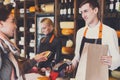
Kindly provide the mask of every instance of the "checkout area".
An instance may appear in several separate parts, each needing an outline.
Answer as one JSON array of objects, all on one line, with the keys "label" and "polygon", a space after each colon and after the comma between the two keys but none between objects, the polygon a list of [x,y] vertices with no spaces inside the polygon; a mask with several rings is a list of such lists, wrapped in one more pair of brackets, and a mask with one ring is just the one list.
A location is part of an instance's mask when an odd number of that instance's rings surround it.
[{"label": "checkout area", "polygon": [[[35,57],[36,55],[41,53],[45,51],[46,52],[45,56],[49,59],[45,61],[47,62],[40,62],[33,66],[31,70],[27,72],[24,76],[26,80],[120,80],[120,67],[113,71],[109,70],[108,64],[106,65],[101,64],[100,59],[101,61],[101,56],[106,56],[108,52],[108,47],[110,46],[102,45],[102,49],[99,44],[91,45],[95,47],[90,48],[86,47],[92,44],[86,43],[85,42],[85,47],[78,48],[80,49],[78,52],[80,57],[79,58],[79,62],[78,61],[78,57],[77,56],[76,63],[78,63],[77,66],[71,73],[65,72],[66,67],[72,65],[72,60],[74,59],[75,53],[76,42],[77,31],[84,26],[85,26],[85,22],[82,17],[81,14],[80,8],[78,6],[81,2],[83,0],[0,0],[0,3],[5,5],[10,4],[14,5],[14,6],[11,13],[14,14],[17,26],[13,39],[11,39],[20,50],[20,56],[25,58],[27,59],[31,59]],[[98,19],[98,23],[97,24],[101,22],[100,20],[102,20],[105,24],[110,26],[115,29],[116,32],[118,37],[119,49],[120,47],[120,0],[98,0],[101,6],[100,5],[101,12],[99,17],[102,19]],[[112,7],[116,7],[112,5],[116,3],[119,2],[119,11],[114,11]],[[100,24],[98,39],[103,37],[102,32],[102,28]],[[88,29],[88,26],[83,34],[84,35],[80,35],[81,38],[85,37]],[[90,35],[94,36],[90,31],[91,27],[90,27],[89,31]],[[82,44],[82,40],[80,44],[78,41],[78,44],[82,45],[84,45],[84,43]],[[94,37],[91,38],[93,38],[95,43],[96,43],[97,39],[94,39]],[[45,24],[45,22],[50,22],[50,24]],[[109,5],[112,6],[109,10]],[[112,44],[110,43],[106,43],[107,45]],[[109,49],[112,50],[117,50],[118,48],[116,49]],[[94,54],[96,53],[100,52],[99,53],[101,54]],[[59,61],[56,60],[60,57]],[[102,40],[100,41],[101,43],[100,44],[102,44]],[[97,14],[97,18],[98,16],[100,14]],[[46,30],[46,25],[48,28]],[[94,31],[95,35],[97,34]],[[116,45],[113,47],[116,48]],[[83,52],[82,50],[81,48],[83,48]],[[60,55],[58,54],[56,53],[60,53]],[[115,25],[115,27],[112,26]],[[116,35],[115,38],[116,40]]]}]

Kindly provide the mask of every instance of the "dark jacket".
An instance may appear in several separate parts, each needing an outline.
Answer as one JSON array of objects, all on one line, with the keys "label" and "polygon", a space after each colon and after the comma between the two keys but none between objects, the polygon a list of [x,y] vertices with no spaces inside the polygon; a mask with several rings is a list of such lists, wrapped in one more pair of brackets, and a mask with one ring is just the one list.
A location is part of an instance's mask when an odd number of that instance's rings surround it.
[{"label": "dark jacket", "polygon": [[[53,32],[47,35],[47,36],[42,38],[40,41],[40,43],[37,49],[37,52],[38,54],[45,51],[49,51],[48,50],[52,52],[53,54],[49,57],[47,61],[43,62],[38,65],[39,68],[44,67],[50,67],[52,63],[51,64],[52,60],[55,60],[56,63],[60,62],[62,60],[61,47],[61,42],[60,38],[56,37]],[[54,35],[54,37],[52,40],[52,36]]]},{"label": "dark jacket", "polygon": [[[15,67],[9,58],[9,53],[11,52],[7,44],[1,39],[0,40],[0,80],[10,80],[11,76],[12,69],[14,68],[14,72],[16,73]],[[18,63],[19,68],[21,76],[22,75],[24,75],[26,73],[37,63],[34,59],[30,60],[23,58],[22,58],[19,56],[15,54],[13,54],[15,58]],[[17,49],[13,46],[14,48],[12,49]],[[17,80],[17,78],[18,76],[15,77],[16,79]]]}]

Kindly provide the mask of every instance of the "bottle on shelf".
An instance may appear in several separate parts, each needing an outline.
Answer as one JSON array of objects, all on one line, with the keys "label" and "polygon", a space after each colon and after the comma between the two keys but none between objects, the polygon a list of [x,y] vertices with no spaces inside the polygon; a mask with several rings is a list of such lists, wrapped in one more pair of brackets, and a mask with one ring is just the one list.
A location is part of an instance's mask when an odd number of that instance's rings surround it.
[{"label": "bottle on shelf", "polygon": [[[61,0],[62,4],[61,2],[62,8],[60,10],[60,18],[61,16],[60,20],[66,20],[67,16],[67,0]],[[61,10],[62,10],[62,11],[61,12]]]},{"label": "bottle on shelf", "polygon": [[68,0],[68,7],[67,12],[68,18],[71,18],[73,13],[73,5],[72,7],[73,4],[71,0]]},{"label": "bottle on shelf", "polygon": [[64,4],[63,6],[64,2],[65,1],[61,0],[60,7],[60,17],[62,20],[63,16],[64,12],[63,14],[64,8]]},{"label": "bottle on shelf", "polygon": [[32,24],[32,27],[28,30],[32,33],[36,32],[35,31],[35,24]]},{"label": "bottle on shelf", "polygon": [[63,13],[65,17],[67,14],[67,0],[65,0],[64,3],[64,10]]},{"label": "bottle on shelf", "polygon": [[20,36],[19,45],[24,45],[24,37],[22,36],[21,38]]},{"label": "bottle on shelf", "polygon": [[19,27],[19,31],[24,32],[24,28],[25,27],[21,26]]},{"label": "bottle on shelf", "polygon": [[109,6],[110,12],[113,12],[114,10],[114,0],[110,0],[110,2]]},{"label": "bottle on shelf", "polygon": [[21,49],[21,54],[20,55],[21,57],[25,57],[24,49]]},{"label": "bottle on shelf", "polygon": [[72,15],[74,15],[74,0],[71,0],[72,6]]},{"label": "bottle on shelf", "polygon": [[115,10],[119,12],[120,12],[120,0],[117,0],[115,4]]},{"label": "bottle on shelf", "polygon": [[31,40],[30,41],[29,46],[32,47],[36,46],[35,45],[35,40],[33,39]]}]

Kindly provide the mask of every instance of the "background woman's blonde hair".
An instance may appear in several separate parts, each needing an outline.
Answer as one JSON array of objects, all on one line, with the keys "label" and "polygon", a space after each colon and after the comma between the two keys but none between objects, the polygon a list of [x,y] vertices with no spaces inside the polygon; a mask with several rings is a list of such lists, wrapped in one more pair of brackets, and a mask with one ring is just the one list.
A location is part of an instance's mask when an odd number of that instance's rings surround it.
[{"label": "background woman's blonde hair", "polygon": [[44,24],[52,25],[54,28],[54,24],[53,21],[49,18],[43,18],[41,21],[41,23],[46,23]]}]

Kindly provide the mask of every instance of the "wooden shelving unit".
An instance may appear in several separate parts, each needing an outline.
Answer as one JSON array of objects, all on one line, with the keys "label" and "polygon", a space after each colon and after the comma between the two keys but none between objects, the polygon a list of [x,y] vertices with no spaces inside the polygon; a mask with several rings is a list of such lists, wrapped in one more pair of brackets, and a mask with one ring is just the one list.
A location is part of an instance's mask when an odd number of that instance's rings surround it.
[{"label": "wooden shelving unit", "polygon": [[23,52],[23,56],[29,58],[29,56],[30,58],[29,53],[34,53],[34,47],[30,47],[29,43],[30,45],[30,40],[34,40],[34,32],[30,32],[30,29],[35,22],[34,21],[34,14],[36,13],[31,13],[29,10],[29,9],[31,6],[35,6],[35,4],[33,0],[18,1],[17,0],[15,1],[16,3],[15,12],[15,16],[16,20],[17,28],[15,36],[15,41],[18,47],[20,48],[21,52],[22,54]]},{"label": "wooden shelving unit", "polygon": [[103,8],[102,6],[102,13],[103,11],[102,16],[102,20],[104,24],[108,25],[116,30],[118,37],[119,47],[120,45],[120,33],[119,35],[120,27],[120,12],[116,10],[115,11],[115,7],[116,3],[115,5],[116,1],[116,0],[113,1],[114,7],[113,5],[113,10],[112,11],[109,9],[110,5],[110,1],[108,0],[101,0],[103,1],[102,4]]},{"label": "wooden shelving unit", "polygon": [[[54,13],[54,19],[56,35],[61,38],[62,42],[63,40],[63,45],[65,45],[67,39],[64,38],[70,38],[73,42],[73,47],[72,45],[73,49],[75,47],[75,43],[76,35],[77,30],[85,25],[84,21],[79,13],[79,4],[80,4],[82,0],[71,0],[73,3],[72,4],[74,8],[73,11],[74,9],[74,15],[71,16],[73,17],[66,19],[62,20],[60,15],[61,1],[62,0],[26,0],[21,2],[16,0],[16,3],[17,5],[15,9],[16,13],[15,11],[16,20],[17,20],[16,22],[18,27],[16,32],[15,41],[17,45],[20,49],[24,49],[25,56],[26,54],[29,59],[29,53],[31,52],[36,53],[36,39],[35,39],[36,35],[36,32],[32,32],[32,34],[29,30],[33,23],[34,25],[35,23],[35,19],[36,13],[39,14],[47,14],[44,12],[42,12],[40,6],[43,4],[53,3],[54,5],[54,10],[53,15]],[[108,9],[109,2],[106,2],[109,0],[98,0],[100,4],[100,8],[101,12],[100,17],[103,22],[103,23],[107,24],[112,27],[118,31],[120,31],[120,12],[114,12],[110,13]],[[73,35],[65,36],[67,35],[62,35],[61,32],[62,29],[60,27],[60,22],[65,22],[68,21],[73,21],[74,23],[74,33]],[[29,7],[32,7],[30,6],[35,6],[35,12],[32,13],[28,12]],[[35,40],[35,44],[34,42],[35,46],[33,47],[31,47],[29,46],[30,40]],[[74,56],[74,51],[71,56],[71,54],[69,55],[65,55],[64,54],[65,58],[70,58],[71,60]],[[24,40],[23,45],[19,45],[20,37],[24,37]],[[22,14],[19,13],[19,9],[20,9],[23,8],[24,13]],[[22,26],[24,30],[25,31],[20,31],[20,27]],[[115,22],[111,23],[112,19]],[[35,28],[36,30],[36,26],[35,24]],[[22,36],[18,36],[18,34],[20,35]],[[68,14],[64,15],[67,16],[67,15]],[[69,4],[68,2],[67,5]],[[68,1],[70,0],[66,0]],[[109,24],[110,23],[112,24]]]}]

